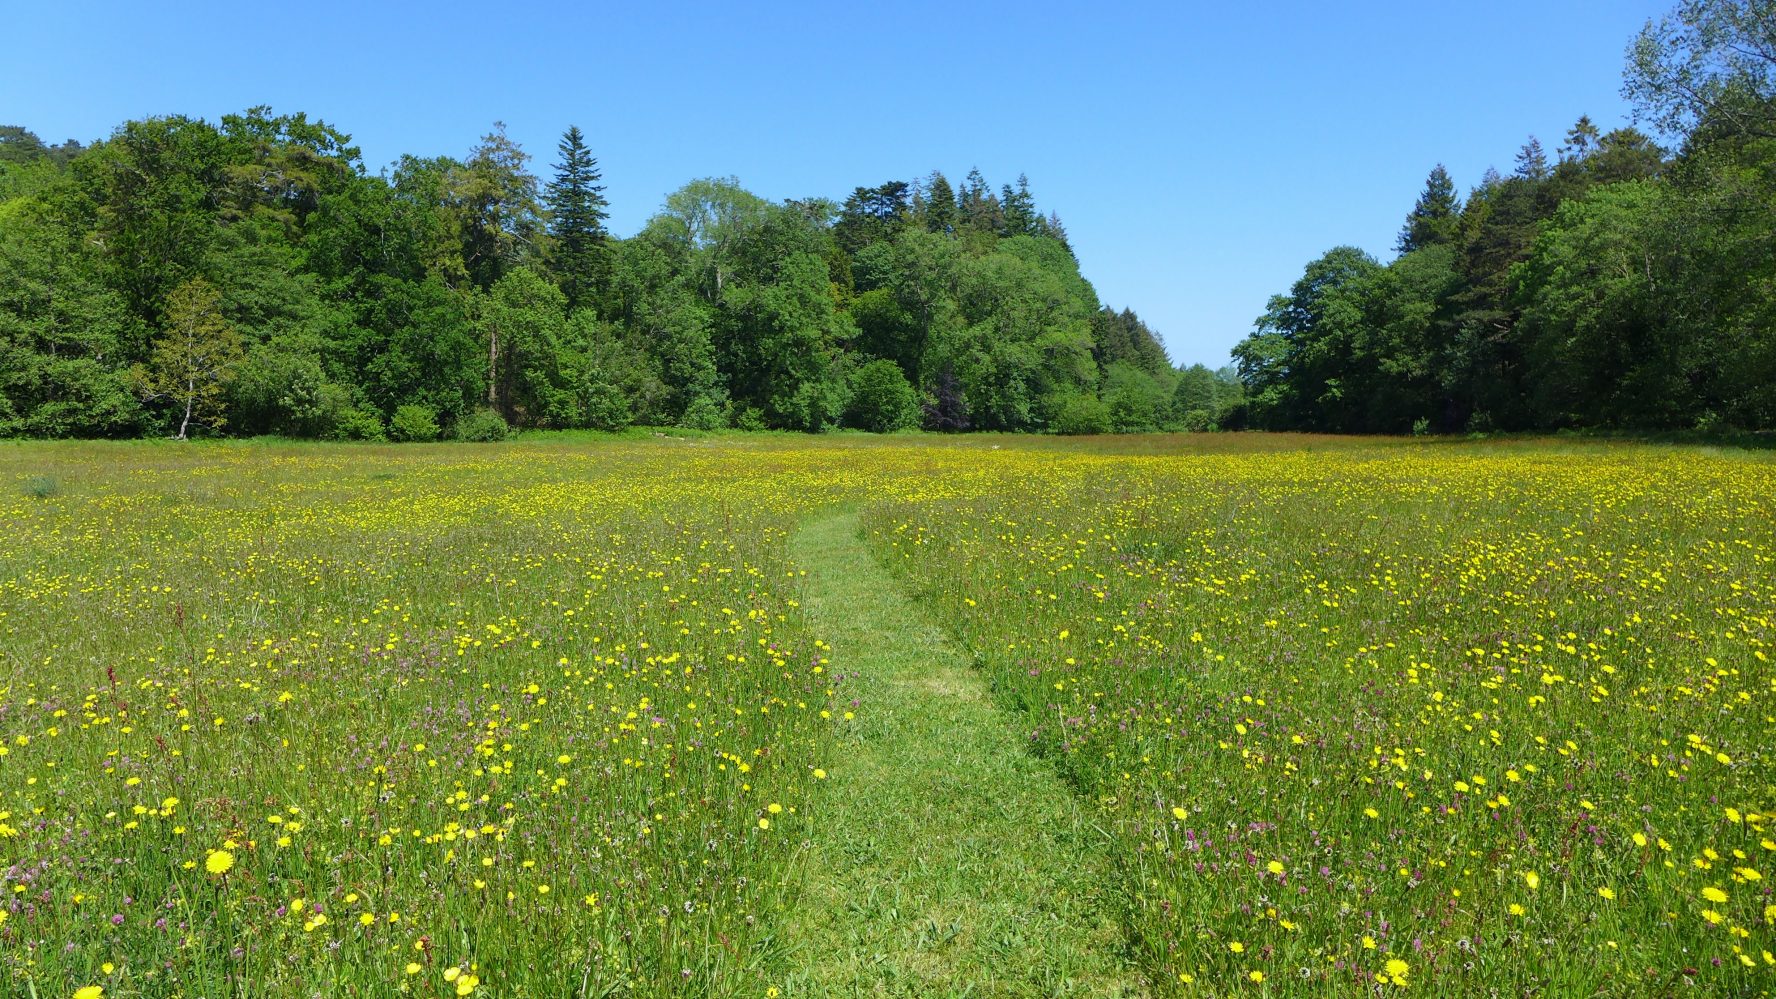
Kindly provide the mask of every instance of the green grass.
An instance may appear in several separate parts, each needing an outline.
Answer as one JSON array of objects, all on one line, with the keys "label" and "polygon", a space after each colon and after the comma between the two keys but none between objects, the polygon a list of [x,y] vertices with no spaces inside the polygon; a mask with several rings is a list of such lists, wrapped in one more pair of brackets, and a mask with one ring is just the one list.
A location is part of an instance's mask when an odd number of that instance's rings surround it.
[{"label": "green grass", "polygon": [[1577,439],[1469,441],[1230,435],[1096,439],[637,434],[411,446],[252,442],[0,445],[0,692],[0,994],[251,997],[457,995],[516,997],[1347,995],[1735,995],[1768,992],[1776,974],[1776,769],[1776,465],[1768,454]]},{"label": "green grass", "polygon": [[1008,718],[997,712],[970,661],[874,561],[860,540],[854,512],[816,518],[795,536],[791,551],[809,574],[804,604],[840,669],[857,677],[847,684],[864,718],[834,758],[822,812],[812,831],[807,883],[786,935],[793,948],[782,981],[784,996],[1131,996],[1144,992],[1125,964],[1105,835],[1092,825],[1091,813],[1044,763],[1027,754]]}]

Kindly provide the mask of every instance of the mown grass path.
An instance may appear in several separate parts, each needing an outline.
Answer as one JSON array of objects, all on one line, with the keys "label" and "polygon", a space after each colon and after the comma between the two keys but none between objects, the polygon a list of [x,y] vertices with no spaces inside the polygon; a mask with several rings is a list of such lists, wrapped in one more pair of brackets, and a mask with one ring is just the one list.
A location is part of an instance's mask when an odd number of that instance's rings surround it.
[{"label": "mown grass path", "polygon": [[871,557],[859,537],[856,514],[844,511],[809,522],[794,540],[795,558],[809,572],[804,606],[834,650],[832,668],[856,676],[846,684],[861,701],[857,734],[833,763],[809,858],[807,887],[788,928],[781,985],[785,999],[806,996],[1134,996],[1146,993],[1123,960],[1122,935],[1105,893],[1113,883],[1103,837],[1091,825],[1087,810],[1047,765],[1024,751],[1008,718],[997,711],[968,659]]}]

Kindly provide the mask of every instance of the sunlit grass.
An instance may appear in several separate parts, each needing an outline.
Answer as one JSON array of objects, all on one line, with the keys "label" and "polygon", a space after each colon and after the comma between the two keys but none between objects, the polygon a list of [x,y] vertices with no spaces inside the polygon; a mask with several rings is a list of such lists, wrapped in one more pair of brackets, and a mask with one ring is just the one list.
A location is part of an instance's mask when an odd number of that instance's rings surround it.
[{"label": "sunlit grass", "polygon": [[1772,982],[1773,634],[1776,611],[1776,465],[1753,456],[1609,444],[1475,444],[1248,436],[1080,440],[769,438],[528,441],[495,446],[7,445],[0,454],[0,718],[0,969],[7,993],[136,995],[755,995],[772,986],[823,817],[822,794],[871,709],[798,604],[807,584],[787,542],[815,511],[860,502],[873,549],[984,667],[1008,728],[1073,784],[1113,842],[1103,898],[1116,898],[1138,966],[1161,991],[1523,993],[1757,992]]},{"label": "sunlit grass", "polygon": [[1425,986],[1437,993],[1649,994],[1694,984],[1714,993],[1753,992],[1774,975],[1771,745],[1776,745],[1772,619],[1776,617],[1776,471],[1766,462],[1646,448],[1389,446],[1126,459],[1074,475],[1074,460],[1026,470],[989,498],[880,506],[871,520],[878,550],[980,656],[1003,703],[1020,716],[1030,741],[1097,803],[1116,836],[1131,899],[1129,925],[1155,982],[1185,992],[1248,986],[1319,995]]}]

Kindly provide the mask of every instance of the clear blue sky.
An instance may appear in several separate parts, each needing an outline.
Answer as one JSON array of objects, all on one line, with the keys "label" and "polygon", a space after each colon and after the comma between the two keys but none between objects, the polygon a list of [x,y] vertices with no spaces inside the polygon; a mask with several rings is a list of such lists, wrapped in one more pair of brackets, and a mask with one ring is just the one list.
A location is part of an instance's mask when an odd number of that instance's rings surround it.
[{"label": "clear blue sky", "polygon": [[1464,191],[1492,164],[1505,171],[1527,134],[1537,133],[1551,152],[1582,111],[1607,129],[1628,119],[1618,92],[1625,47],[1636,29],[1676,0],[1497,0],[1484,4],[1401,2],[1114,3],[688,4],[644,12],[644,3],[377,3],[8,3],[9,63],[0,73],[0,122],[27,125],[48,140],[101,138],[124,119],[175,112],[211,118],[260,103],[324,118],[354,136],[373,172],[405,152],[461,155],[499,118],[546,173],[561,129],[579,123],[604,169],[616,233],[634,233],[670,190],[697,176],[733,175],[764,197],[844,196],[851,188],[943,170],[955,180],[977,165],[995,187],[1026,172],[1040,207],[1060,212],[1088,277],[1108,305],[1131,306],[1162,333],[1174,362],[1222,364],[1272,293],[1286,289],[1309,259],[1342,242],[1388,258],[1400,222],[1434,163],[1445,162]]}]

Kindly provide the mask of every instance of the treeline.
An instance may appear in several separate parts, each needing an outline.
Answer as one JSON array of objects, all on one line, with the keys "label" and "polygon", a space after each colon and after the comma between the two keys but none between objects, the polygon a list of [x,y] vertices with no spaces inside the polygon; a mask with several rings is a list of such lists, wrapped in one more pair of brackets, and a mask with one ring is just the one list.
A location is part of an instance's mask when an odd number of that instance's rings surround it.
[{"label": "treeline", "polygon": [[1276,296],[1234,355],[1249,398],[1233,420],[1253,427],[1347,432],[1472,431],[1577,428],[1690,429],[1776,429],[1776,73],[1776,2],[1769,0],[1685,2],[1671,18],[1647,26],[1630,50],[1625,91],[1647,119],[1678,140],[1670,153],[1633,127],[1603,131],[1582,117],[1551,155],[1532,137],[1507,177],[1490,172],[1463,199],[1441,165],[1433,171],[1399,235],[1396,258],[1386,265],[1352,246],[1338,247],[1311,263],[1287,294]]},{"label": "treeline", "polygon": [[1175,370],[1156,335],[1131,311],[1105,308],[1080,272],[1059,217],[1040,212],[1025,180],[993,190],[977,171],[955,186],[942,174],[857,189],[842,202],[818,198],[769,203],[729,179],[700,179],[667,196],[660,211],[631,239],[611,236],[599,168],[578,128],[565,131],[547,177],[532,173],[529,156],[497,126],[462,158],[404,156],[384,174],[368,174],[348,136],[318,120],[256,108],[214,123],[178,116],[127,122],[100,144],[48,146],[22,127],[0,128],[0,434],[42,436],[269,434],[340,439],[499,437],[510,427],[615,429],[631,424],[820,430],[831,428],[1098,432],[1210,426],[1239,399],[1232,371]]}]

